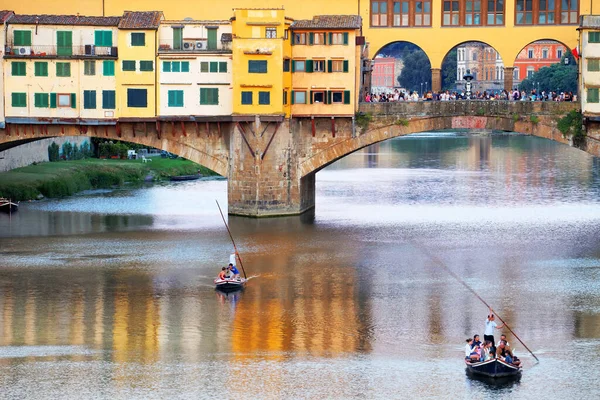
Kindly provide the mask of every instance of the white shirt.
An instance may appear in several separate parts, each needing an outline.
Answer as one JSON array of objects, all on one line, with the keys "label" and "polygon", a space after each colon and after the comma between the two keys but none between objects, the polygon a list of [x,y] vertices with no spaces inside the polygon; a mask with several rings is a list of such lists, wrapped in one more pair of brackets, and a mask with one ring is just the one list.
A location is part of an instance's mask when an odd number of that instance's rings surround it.
[{"label": "white shirt", "polygon": [[496,321],[491,321],[488,319],[486,319],[484,335],[491,336],[495,335],[494,334],[494,330],[497,326],[498,325],[494,322]]},{"label": "white shirt", "polygon": [[469,357],[472,351],[471,352],[471,347],[468,342],[465,346],[465,356],[468,357]]}]

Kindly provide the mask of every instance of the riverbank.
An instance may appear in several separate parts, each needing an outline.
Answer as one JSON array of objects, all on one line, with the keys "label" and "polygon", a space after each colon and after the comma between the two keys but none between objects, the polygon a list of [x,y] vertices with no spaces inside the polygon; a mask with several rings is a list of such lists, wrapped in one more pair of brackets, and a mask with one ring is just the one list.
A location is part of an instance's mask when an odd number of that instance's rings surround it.
[{"label": "riverbank", "polygon": [[180,159],[165,159],[154,157],[151,162],[145,163],[138,160],[89,159],[73,161],[49,162],[41,163],[0,173],[0,197],[10,198],[16,201],[34,200],[43,197],[55,198],[69,196],[85,190],[117,187],[126,184],[143,183],[149,176],[153,181],[168,180],[171,176],[201,174],[205,176],[218,176],[212,171],[191,161]]}]

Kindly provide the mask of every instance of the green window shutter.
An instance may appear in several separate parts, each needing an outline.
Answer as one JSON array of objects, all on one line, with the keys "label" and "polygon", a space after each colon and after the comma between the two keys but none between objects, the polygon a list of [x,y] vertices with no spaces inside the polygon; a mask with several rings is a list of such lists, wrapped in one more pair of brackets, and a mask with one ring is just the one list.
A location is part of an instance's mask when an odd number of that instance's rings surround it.
[{"label": "green window shutter", "polygon": [[314,44],[314,34],[315,33],[311,32],[309,34],[309,44],[312,45]]},{"label": "green window shutter", "polygon": [[180,50],[182,47],[182,34],[183,28],[172,28],[173,30],[173,49]]},{"label": "green window shutter", "polygon": [[49,105],[48,100],[49,97],[47,93],[35,93],[34,96],[34,106],[40,108],[48,108]]},{"label": "green window shutter", "polygon": [[349,36],[348,32],[344,32],[343,35],[343,43],[344,45],[348,45],[349,41]]},{"label": "green window shutter", "polygon": [[98,30],[95,33],[94,38],[95,38],[94,42],[95,46],[104,47],[112,47],[112,31]]},{"label": "green window shutter", "polygon": [[14,33],[14,37],[13,42],[14,46],[31,46],[31,31],[25,30],[15,30]]},{"label": "green window shutter", "polygon": [[104,31],[103,34],[103,42],[105,47],[111,47],[113,46],[112,35],[112,31]]},{"label": "green window shutter", "polygon": [[95,31],[94,36],[94,42],[95,46],[102,46],[103,40],[103,31]]},{"label": "green window shutter", "polygon": [[76,95],[75,93],[71,93],[71,106],[72,108],[76,108]]},{"label": "green window shutter", "polygon": [[163,72],[171,72],[171,62],[165,61],[163,61]]},{"label": "green window shutter", "polygon": [[295,91],[292,90],[291,93],[291,99],[290,99],[291,101],[290,102],[292,105],[295,104]]},{"label": "green window shutter", "polygon": [[207,89],[203,88],[201,88],[200,91],[200,104],[202,105],[207,104]]},{"label": "green window shutter", "polygon": [[350,91],[344,91],[344,104],[350,104]]},{"label": "green window shutter", "polygon": [[115,97],[115,91],[113,90],[104,90],[102,93],[103,98],[102,103],[102,108],[105,109],[115,109],[116,104]]},{"label": "green window shutter", "polygon": [[330,46],[333,42],[333,33],[331,32],[329,32],[329,37],[328,44],[330,44]]},{"label": "green window shutter", "polygon": [[11,64],[11,75],[14,76],[26,76],[26,63],[24,62],[19,62],[13,61]]},{"label": "green window shutter", "polygon": [[332,60],[328,60],[327,63],[327,72],[330,73],[332,72]]},{"label": "green window shutter", "polygon": [[209,63],[207,62],[201,62],[200,65],[200,72],[203,73],[208,73],[209,71]]},{"label": "green window shutter", "polygon": [[149,72],[153,71],[153,61],[140,61],[140,71],[147,71],[145,72],[151,71]]},{"label": "green window shutter", "polygon": [[103,75],[106,76],[114,76],[115,74],[115,62],[111,60],[104,60],[103,63]]},{"label": "green window shutter", "polygon": [[327,91],[327,104],[332,104],[332,91]]},{"label": "green window shutter", "polygon": [[135,66],[136,62],[132,60],[123,60],[122,63],[122,70],[125,71],[135,71]]},{"label": "green window shutter", "polygon": [[174,72],[180,72],[181,70],[181,63],[178,61],[173,61],[171,64],[171,71]]},{"label": "green window shutter", "polygon": [[207,46],[208,50],[213,50],[217,49],[217,29],[212,28],[214,29],[207,29]]},{"label": "green window shutter", "polygon": [[344,60],[343,63],[343,72],[347,73],[348,71],[349,73],[349,62],[348,60]]},{"label": "green window shutter", "polygon": [[84,94],[84,109],[96,109],[97,104],[96,103],[96,91],[94,90],[85,90],[83,94]]},{"label": "green window shutter", "polygon": [[189,72],[189,61],[184,61],[182,62],[181,63],[181,72]]},{"label": "green window shutter", "polygon": [[219,103],[219,90],[218,88],[214,88],[213,90],[212,88],[212,104],[214,105],[218,105]]},{"label": "green window shutter", "polygon": [[310,98],[309,101],[310,99],[310,104],[313,104],[313,91],[310,91],[309,94]]},{"label": "green window shutter", "polygon": [[226,73],[227,71],[227,62],[219,62],[219,72],[222,73]]},{"label": "green window shutter", "polygon": [[295,64],[296,64],[295,60],[292,60],[291,63],[291,71],[292,73],[295,72]]},{"label": "green window shutter", "polygon": [[11,97],[11,101],[12,107],[26,107],[26,93],[12,93]]},{"label": "green window shutter", "polygon": [[70,63],[61,62],[57,62],[56,65],[56,76],[59,77],[70,77],[71,75],[70,67]]},{"label": "green window shutter", "polygon": [[131,45],[134,46],[145,46],[145,33],[138,32],[134,32],[132,33],[131,34]]},{"label": "green window shutter", "polygon": [[55,93],[50,93],[50,108],[56,108],[57,106],[57,94]]},{"label": "green window shutter", "polygon": [[210,62],[210,71],[211,73],[215,73],[218,72],[218,62]]},{"label": "green window shutter", "polygon": [[598,103],[600,102],[599,93],[599,89],[597,88],[588,88],[587,91],[587,102],[590,103]]},{"label": "green window shutter", "polygon": [[57,31],[57,56],[71,56],[73,52],[72,51],[72,31]]},{"label": "green window shutter", "polygon": [[306,60],[306,68],[305,68],[307,73],[312,73],[313,71],[313,60]]},{"label": "green window shutter", "polygon": [[48,63],[46,62],[35,62],[34,64],[35,76],[48,76]]}]

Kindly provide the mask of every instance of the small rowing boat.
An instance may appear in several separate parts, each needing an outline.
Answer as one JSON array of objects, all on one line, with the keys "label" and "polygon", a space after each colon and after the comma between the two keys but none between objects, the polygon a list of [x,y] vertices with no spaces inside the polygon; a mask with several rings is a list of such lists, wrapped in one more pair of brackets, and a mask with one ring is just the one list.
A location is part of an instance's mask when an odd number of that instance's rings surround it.
[{"label": "small rowing boat", "polygon": [[196,174],[198,175],[186,175],[174,176],[170,177],[170,180],[173,181],[188,181],[200,179],[203,176],[200,174]]},{"label": "small rowing boat", "polygon": [[4,198],[0,198],[0,211],[7,213],[12,213],[17,211],[18,209],[18,203],[15,203],[8,199]]},{"label": "small rowing boat", "polygon": [[243,278],[227,278],[223,279],[217,278],[214,281],[216,289],[223,291],[232,291],[242,289],[245,285],[247,280]]},{"label": "small rowing boat", "polygon": [[515,378],[520,377],[522,371],[522,367],[518,367],[496,358],[482,362],[472,362],[465,360],[467,368],[467,372],[471,374],[495,379],[498,378]]}]

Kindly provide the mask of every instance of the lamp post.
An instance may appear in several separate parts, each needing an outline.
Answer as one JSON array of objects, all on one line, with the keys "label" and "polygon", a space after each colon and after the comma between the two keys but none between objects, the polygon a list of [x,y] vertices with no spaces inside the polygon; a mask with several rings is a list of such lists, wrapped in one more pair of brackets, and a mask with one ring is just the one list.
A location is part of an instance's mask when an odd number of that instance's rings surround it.
[{"label": "lamp post", "polygon": [[425,93],[427,93],[427,90],[428,82],[425,82]]},{"label": "lamp post", "polygon": [[420,97],[424,96],[423,95],[423,83],[420,83]]},{"label": "lamp post", "polygon": [[470,69],[467,69],[466,74],[462,78],[466,81],[465,86],[465,93],[466,99],[470,100],[471,98],[472,93],[471,92],[472,86],[471,82],[474,78],[474,76],[470,73]]}]

